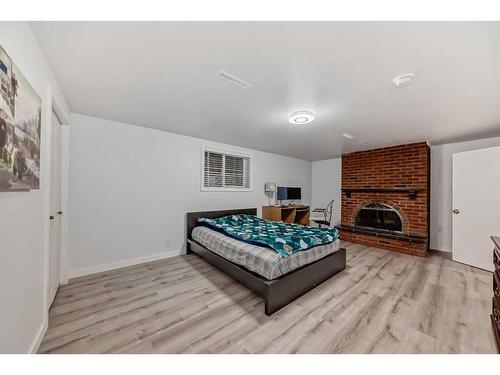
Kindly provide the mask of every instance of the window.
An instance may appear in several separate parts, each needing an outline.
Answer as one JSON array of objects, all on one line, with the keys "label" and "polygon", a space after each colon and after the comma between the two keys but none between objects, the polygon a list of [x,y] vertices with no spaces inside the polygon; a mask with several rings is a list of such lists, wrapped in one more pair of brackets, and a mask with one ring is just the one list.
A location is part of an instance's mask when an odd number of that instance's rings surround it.
[{"label": "window", "polygon": [[202,189],[203,190],[250,190],[250,155],[241,154],[215,150],[205,149],[203,152]]}]

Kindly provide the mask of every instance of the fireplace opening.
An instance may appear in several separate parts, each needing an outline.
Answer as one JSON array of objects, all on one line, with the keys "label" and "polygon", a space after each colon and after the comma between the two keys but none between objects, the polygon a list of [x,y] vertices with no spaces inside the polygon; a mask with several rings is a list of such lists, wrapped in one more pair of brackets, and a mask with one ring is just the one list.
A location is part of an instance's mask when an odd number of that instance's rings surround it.
[{"label": "fireplace opening", "polygon": [[402,232],[402,221],[398,212],[389,206],[381,203],[371,203],[362,207],[358,212],[355,221],[355,225],[363,227]]}]

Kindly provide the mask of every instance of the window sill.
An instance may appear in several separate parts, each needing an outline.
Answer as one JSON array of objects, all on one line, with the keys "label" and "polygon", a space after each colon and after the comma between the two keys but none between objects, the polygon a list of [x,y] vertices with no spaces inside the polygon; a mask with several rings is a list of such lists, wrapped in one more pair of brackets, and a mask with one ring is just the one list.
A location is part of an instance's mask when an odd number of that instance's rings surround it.
[{"label": "window sill", "polygon": [[200,191],[205,192],[250,192],[254,190],[251,188],[235,188],[237,187],[231,188],[213,188],[201,187]]}]

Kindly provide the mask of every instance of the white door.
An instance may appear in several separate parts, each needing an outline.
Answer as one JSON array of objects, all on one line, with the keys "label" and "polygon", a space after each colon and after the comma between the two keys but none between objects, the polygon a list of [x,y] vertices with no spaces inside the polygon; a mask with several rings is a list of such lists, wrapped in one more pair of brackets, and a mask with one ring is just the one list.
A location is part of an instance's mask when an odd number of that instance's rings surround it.
[{"label": "white door", "polygon": [[484,149],[464,152],[453,154],[453,204],[452,211],[453,223],[452,258],[456,261],[487,270],[493,271],[492,254],[493,246],[489,236],[500,235],[500,146]]},{"label": "white door", "polygon": [[61,169],[62,165],[61,154],[61,137],[62,127],[54,113],[52,113],[51,130],[52,135],[51,150],[51,158],[50,211],[50,243],[49,266],[49,305],[51,305],[60,282],[61,256],[61,217],[62,213],[61,196]]}]

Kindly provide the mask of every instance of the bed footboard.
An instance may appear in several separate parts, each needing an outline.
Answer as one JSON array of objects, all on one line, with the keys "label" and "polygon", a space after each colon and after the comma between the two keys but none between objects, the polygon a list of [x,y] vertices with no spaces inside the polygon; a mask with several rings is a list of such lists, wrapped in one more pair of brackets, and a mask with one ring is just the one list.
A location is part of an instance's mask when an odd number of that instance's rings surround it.
[{"label": "bed footboard", "polygon": [[200,244],[193,240],[188,240],[187,248],[201,257],[234,279],[247,287],[257,294],[263,297],[265,305],[265,314],[269,316],[280,309],[346,268],[346,250],[341,248],[334,253],[273,280],[268,280],[232,262],[209,250]]},{"label": "bed footboard", "polygon": [[346,268],[346,250],[341,247],[338,251],[314,262],[304,266],[272,281],[267,289],[267,294],[264,298],[265,302],[265,311],[266,315],[270,315],[306,293]]}]

